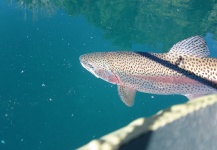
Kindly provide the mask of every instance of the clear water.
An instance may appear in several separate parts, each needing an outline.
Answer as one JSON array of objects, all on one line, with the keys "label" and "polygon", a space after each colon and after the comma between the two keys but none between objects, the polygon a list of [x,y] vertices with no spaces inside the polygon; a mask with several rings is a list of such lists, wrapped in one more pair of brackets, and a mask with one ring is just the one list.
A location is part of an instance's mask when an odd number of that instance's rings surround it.
[{"label": "clear water", "polygon": [[185,96],[179,96],[171,95],[165,96],[141,93],[137,94],[134,106],[130,108],[124,105],[119,98],[117,92],[117,87],[94,77],[80,65],[79,56],[86,53],[100,51],[131,50],[151,52],[167,52],[172,45],[181,40],[190,36],[197,35],[202,35],[206,40],[211,52],[211,57],[217,57],[216,47],[217,48],[216,34],[217,28],[217,3],[214,1],[183,1],[179,0],[174,2],[162,1],[158,3],[150,1],[128,1],[124,0],[114,1],[81,1],[65,0],[45,1],[36,0],[32,1],[24,0],[11,1],[7,0],[0,0],[0,36],[0,150],[11,150],[15,149],[26,150],[47,150],[74,149],[82,145],[95,138],[99,138],[105,134],[124,126],[131,122],[131,121],[140,117],[148,117],[160,110],[175,104],[187,102]]}]

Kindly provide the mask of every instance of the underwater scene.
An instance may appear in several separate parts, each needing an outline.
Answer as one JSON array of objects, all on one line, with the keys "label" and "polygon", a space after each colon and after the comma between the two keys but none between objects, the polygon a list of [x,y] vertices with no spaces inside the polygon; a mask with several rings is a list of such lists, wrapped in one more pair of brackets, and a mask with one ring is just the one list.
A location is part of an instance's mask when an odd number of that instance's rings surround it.
[{"label": "underwater scene", "polygon": [[[193,86],[189,86],[190,81],[178,79],[176,85],[167,89],[166,84],[158,84],[154,82],[165,82],[161,69],[151,63],[143,63],[144,68],[159,73],[156,77],[146,71],[130,66],[131,61],[136,61],[137,67],[143,65],[139,59],[152,53],[166,53],[175,51],[174,44],[190,37],[196,37],[197,42],[201,39],[205,40],[204,47],[208,49],[206,54],[198,54],[199,57],[217,58],[217,0],[184,0],[168,1],[164,0],[160,2],[148,0],[114,0],[108,1],[100,0],[0,0],[0,7],[0,124],[0,150],[50,150],[76,149],[92,140],[125,126],[137,118],[153,116],[159,111],[174,105],[187,102],[193,96],[179,91],[180,87],[191,92],[196,91],[196,95],[202,95]],[[149,74],[148,78],[139,74],[127,76],[126,72],[136,72],[142,71]],[[133,55],[138,54],[140,57],[122,57],[123,51]],[[174,62],[178,67],[185,59],[184,55]],[[138,87],[136,83],[146,82],[147,78],[154,81]],[[111,56],[100,58],[106,52],[118,52]],[[104,52],[96,55],[85,55],[93,52]],[[175,54],[167,58],[172,60]],[[191,51],[183,54],[191,55]],[[123,60],[119,59],[120,54]],[[133,88],[136,87],[137,93]],[[125,70],[124,74],[121,69]]]}]

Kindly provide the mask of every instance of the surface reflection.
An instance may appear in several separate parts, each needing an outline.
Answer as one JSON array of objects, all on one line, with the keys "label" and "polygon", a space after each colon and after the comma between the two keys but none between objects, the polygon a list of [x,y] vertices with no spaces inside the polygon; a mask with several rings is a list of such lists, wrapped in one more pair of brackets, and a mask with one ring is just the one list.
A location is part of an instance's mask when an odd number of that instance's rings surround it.
[{"label": "surface reflection", "polygon": [[121,0],[110,2],[104,0],[102,1],[97,0],[91,1],[79,0],[57,0],[53,1],[49,0],[17,0],[16,2],[24,9],[28,9],[32,11],[34,17],[35,16],[44,9],[44,15],[50,15],[54,14],[55,10],[64,9],[70,16],[83,15],[91,24],[104,30],[104,38],[112,41],[114,45],[127,48],[131,48],[133,44],[147,44],[156,48],[160,48],[164,51],[168,51],[172,44],[184,38],[194,35],[200,35],[205,36],[209,32],[214,34],[217,32],[215,24],[217,20],[216,14],[217,8],[216,2],[210,0],[209,2],[194,0],[193,1],[187,0],[179,0],[171,2],[170,1],[152,2],[141,0],[134,1],[126,0]]}]

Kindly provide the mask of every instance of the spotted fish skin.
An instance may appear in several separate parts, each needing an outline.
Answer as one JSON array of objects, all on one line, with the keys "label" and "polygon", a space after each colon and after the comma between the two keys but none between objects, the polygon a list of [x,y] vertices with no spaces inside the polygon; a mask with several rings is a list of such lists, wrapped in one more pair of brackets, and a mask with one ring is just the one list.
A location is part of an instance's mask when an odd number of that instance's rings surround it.
[{"label": "spotted fish skin", "polygon": [[128,106],[132,106],[134,103],[134,99],[136,91],[157,94],[181,94],[186,96],[190,99],[200,96],[217,92],[217,59],[206,57],[209,55],[209,51],[204,40],[199,36],[195,36],[184,40],[174,45],[168,53],[158,54],[159,53],[136,52],[102,52],[87,54],[80,56],[80,61],[83,67],[84,67],[97,77],[114,84],[118,84],[118,92],[122,101]]}]

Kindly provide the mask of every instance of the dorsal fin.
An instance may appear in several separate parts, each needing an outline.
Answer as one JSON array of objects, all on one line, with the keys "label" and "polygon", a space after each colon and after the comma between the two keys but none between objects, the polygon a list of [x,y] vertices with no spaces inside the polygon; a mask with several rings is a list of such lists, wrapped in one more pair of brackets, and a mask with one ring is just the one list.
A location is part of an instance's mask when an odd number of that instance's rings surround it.
[{"label": "dorsal fin", "polygon": [[172,47],[168,53],[168,54],[179,55],[183,55],[199,57],[207,57],[210,53],[205,41],[203,39],[201,36],[195,36],[188,38],[179,42]]}]

